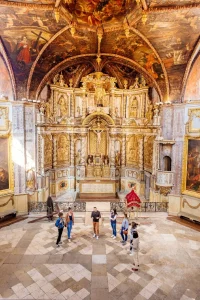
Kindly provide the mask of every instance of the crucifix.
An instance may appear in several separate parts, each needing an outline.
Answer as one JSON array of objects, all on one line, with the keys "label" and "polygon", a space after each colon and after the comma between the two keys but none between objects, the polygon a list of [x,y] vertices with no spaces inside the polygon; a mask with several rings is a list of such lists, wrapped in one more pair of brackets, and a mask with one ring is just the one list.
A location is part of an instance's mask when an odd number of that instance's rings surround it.
[{"label": "crucifix", "polygon": [[101,137],[102,132],[106,129],[104,128],[102,128],[100,124],[101,124],[100,118],[98,115],[96,123],[97,125],[97,127],[93,128],[93,132],[96,134],[97,138],[96,148],[96,152],[98,153],[100,149]]}]

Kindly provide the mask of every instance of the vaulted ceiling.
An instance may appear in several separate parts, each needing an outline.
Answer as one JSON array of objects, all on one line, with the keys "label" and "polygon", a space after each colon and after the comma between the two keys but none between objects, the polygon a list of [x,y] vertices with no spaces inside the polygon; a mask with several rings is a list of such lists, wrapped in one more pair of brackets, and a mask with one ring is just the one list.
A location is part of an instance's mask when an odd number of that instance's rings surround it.
[{"label": "vaulted ceiling", "polygon": [[71,78],[74,87],[79,87],[81,77],[95,71],[102,71],[117,78],[118,87],[123,88],[126,81],[130,87],[138,73],[143,74],[149,85],[156,89],[162,100],[181,101],[181,96],[186,68],[194,50],[199,41],[200,23],[200,0],[58,0],[18,0],[6,1],[0,0],[0,34],[2,43],[13,71],[16,84],[16,98],[20,99],[25,97],[34,99],[38,97],[44,86],[51,81],[54,75],[62,70],[68,85]]}]

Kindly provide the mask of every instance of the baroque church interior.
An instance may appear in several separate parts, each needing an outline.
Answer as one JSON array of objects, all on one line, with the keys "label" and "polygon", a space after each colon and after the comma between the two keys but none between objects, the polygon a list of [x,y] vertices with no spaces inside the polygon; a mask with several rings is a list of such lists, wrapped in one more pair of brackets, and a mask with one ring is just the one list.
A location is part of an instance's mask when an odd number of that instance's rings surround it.
[{"label": "baroque church interior", "polygon": [[[200,0],[0,0],[0,248],[0,299],[67,299],[74,300],[123,299],[180,300],[200,299],[200,264],[199,260],[200,250],[199,222],[200,218]],[[141,202],[138,208],[134,207],[134,219],[138,224],[140,243],[139,257],[140,267],[137,273],[133,271],[133,260],[127,253],[129,242],[125,245],[120,244],[120,232],[115,240],[111,239],[110,210],[117,209],[117,231],[120,231],[124,211],[130,217],[125,196],[134,190]],[[65,231],[62,238],[63,244],[56,249],[57,229],[54,222],[47,222],[47,199],[49,195],[53,200],[54,211],[53,215],[55,221],[60,210],[66,215],[69,206],[73,210],[75,219],[70,244]],[[92,238],[92,228],[91,213],[95,205],[101,213],[99,241]]]}]

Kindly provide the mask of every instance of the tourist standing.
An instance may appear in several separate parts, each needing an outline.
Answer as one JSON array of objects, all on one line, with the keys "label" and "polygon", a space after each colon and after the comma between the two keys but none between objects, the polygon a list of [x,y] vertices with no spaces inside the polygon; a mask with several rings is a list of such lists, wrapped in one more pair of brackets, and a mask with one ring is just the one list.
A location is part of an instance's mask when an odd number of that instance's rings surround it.
[{"label": "tourist standing", "polygon": [[129,255],[133,256],[134,262],[133,261],[134,268],[131,269],[134,271],[138,271],[139,265],[138,252],[139,254],[139,237],[138,232],[134,230],[133,233],[133,237],[131,245],[132,249],[131,250],[131,254]]},{"label": "tourist standing", "polygon": [[93,220],[93,232],[94,230],[93,238],[95,238],[95,236],[97,240],[99,237],[99,219],[101,218],[101,214],[97,209],[95,206],[94,209],[92,213],[91,212],[91,217]]},{"label": "tourist standing", "polygon": [[63,213],[61,212],[59,212],[59,217],[56,221],[55,225],[58,229],[58,236],[56,244],[58,248],[59,247],[61,246],[58,244],[62,244],[61,239],[62,234],[64,226]]},{"label": "tourist standing", "polygon": [[122,239],[121,243],[124,245],[125,245],[128,237],[128,232],[129,224],[127,216],[127,213],[124,213],[124,218],[122,222],[121,229],[121,235]]},{"label": "tourist standing", "polygon": [[49,221],[52,220],[53,220],[53,212],[54,210],[53,205],[53,201],[51,197],[49,196],[48,195],[47,202],[47,217]]},{"label": "tourist standing", "polygon": [[74,224],[74,215],[72,210],[70,206],[68,209],[68,211],[66,215],[66,219],[65,219],[67,230],[68,237],[68,241],[71,242],[71,235],[72,227]]},{"label": "tourist standing", "polygon": [[117,232],[116,229],[116,222],[117,214],[116,209],[112,210],[111,209],[110,222],[111,220],[112,233],[111,237],[114,239],[116,239]]}]

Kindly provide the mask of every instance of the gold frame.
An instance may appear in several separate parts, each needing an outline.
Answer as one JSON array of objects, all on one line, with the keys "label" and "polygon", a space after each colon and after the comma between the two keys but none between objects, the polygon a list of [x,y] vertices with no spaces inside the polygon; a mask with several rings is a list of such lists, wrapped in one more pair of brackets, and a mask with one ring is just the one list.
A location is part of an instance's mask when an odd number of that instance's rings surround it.
[{"label": "gold frame", "polygon": [[8,154],[8,162],[9,180],[9,188],[4,190],[0,190],[0,196],[4,196],[15,193],[14,192],[14,183],[13,170],[12,153],[12,138],[10,134],[0,134],[0,138],[3,138],[8,139],[8,150],[7,148]]},{"label": "gold frame", "polygon": [[187,171],[188,153],[188,141],[191,140],[199,140],[200,142],[200,137],[185,136],[184,143],[183,156],[182,173],[182,194],[183,194],[195,197],[200,198],[200,193],[195,192],[193,191],[187,190],[186,185],[187,175]]},{"label": "gold frame", "polygon": [[199,109],[197,108],[192,108],[194,109],[190,109],[188,110],[189,122],[189,132],[192,133],[200,133],[200,128],[194,128],[192,124],[193,122],[193,118],[195,117],[200,119],[200,107]]}]

